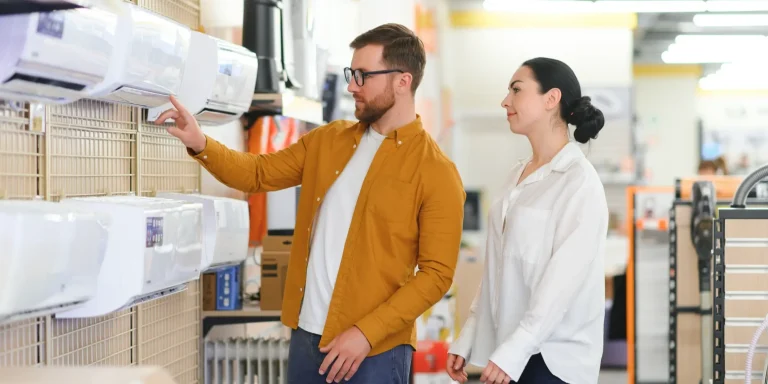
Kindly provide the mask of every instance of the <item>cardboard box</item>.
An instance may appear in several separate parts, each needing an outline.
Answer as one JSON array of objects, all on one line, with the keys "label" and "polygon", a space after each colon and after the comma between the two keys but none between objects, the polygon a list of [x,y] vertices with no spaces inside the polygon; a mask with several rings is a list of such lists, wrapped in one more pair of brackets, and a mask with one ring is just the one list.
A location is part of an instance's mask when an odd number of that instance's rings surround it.
[{"label": "cardboard box", "polygon": [[288,264],[292,243],[292,236],[265,236],[262,242],[263,249],[261,259],[261,275],[260,308],[263,310],[280,310],[282,306],[283,295],[287,274]]},{"label": "cardboard box", "polygon": [[203,311],[212,311],[216,310],[216,273],[207,272],[202,275],[202,279]]}]

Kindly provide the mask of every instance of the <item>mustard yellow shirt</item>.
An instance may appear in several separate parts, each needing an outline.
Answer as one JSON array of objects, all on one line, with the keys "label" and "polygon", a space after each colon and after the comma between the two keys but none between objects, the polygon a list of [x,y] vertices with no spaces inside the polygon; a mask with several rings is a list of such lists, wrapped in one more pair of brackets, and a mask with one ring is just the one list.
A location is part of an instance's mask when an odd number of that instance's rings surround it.
[{"label": "mustard yellow shirt", "polygon": [[[414,121],[390,133],[379,148],[364,180],[352,218],[339,269],[320,346],[325,346],[337,335],[353,326],[361,330],[372,346],[372,356],[402,344],[416,345],[415,320],[442,298],[451,286],[461,241],[465,192],[457,169],[422,126],[419,116]],[[291,146],[275,153],[258,155],[233,151],[208,136],[206,149],[192,156],[217,179],[229,187],[252,193],[272,191],[302,185],[282,307],[282,323],[293,329],[297,328],[306,280],[312,224],[326,193],[352,156],[367,126],[361,122],[335,121],[310,131]]]}]

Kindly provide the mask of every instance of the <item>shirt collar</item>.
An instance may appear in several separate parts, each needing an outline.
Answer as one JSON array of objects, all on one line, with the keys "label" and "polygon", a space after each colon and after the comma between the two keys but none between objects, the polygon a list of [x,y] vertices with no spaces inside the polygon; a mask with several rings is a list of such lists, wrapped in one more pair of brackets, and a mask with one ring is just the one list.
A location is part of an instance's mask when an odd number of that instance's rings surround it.
[{"label": "shirt collar", "polygon": [[[396,129],[387,135],[387,139],[394,139],[399,146],[406,140],[415,136],[424,130],[420,115],[416,114],[416,119],[407,124]],[[365,123],[358,122],[356,127],[355,142],[359,144],[363,134],[368,127]]]},{"label": "shirt collar", "polygon": [[585,156],[580,148],[576,143],[570,142],[557,153],[550,163],[553,171],[561,172],[565,172],[569,167]]},{"label": "shirt collar", "polygon": [[[575,163],[585,156],[579,146],[573,142],[569,142],[554,156],[550,162],[544,165],[523,180],[523,184],[527,184],[542,180],[548,176],[552,172],[565,172]],[[518,173],[518,180],[524,169],[525,165],[531,161],[532,157],[530,155],[528,158],[519,161],[520,167]]]}]

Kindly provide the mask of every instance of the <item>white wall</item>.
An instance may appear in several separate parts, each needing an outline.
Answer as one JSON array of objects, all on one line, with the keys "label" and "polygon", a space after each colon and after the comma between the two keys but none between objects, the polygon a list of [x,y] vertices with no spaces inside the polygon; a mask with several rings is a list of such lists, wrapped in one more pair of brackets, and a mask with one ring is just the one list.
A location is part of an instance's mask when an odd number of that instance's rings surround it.
[{"label": "white wall", "polygon": [[[246,135],[239,120],[225,125],[217,126],[206,126],[202,127],[204,133],[232,149],[243,152],[247,150],[245,142]],[[228,197],[240,199],[245,199],[245,193],[227,187],[211,176],[209,172],[201,168],[201,193],[203,194]]]},{"label": "white wall", "polygon": [[673,186],[675,178],[696,175],[698,163],[696,92],[698,81],[695,76],[643,76],[635,78],[635,104],[638,121],[638,136],[648,146],[645,156],[647,184]]}]

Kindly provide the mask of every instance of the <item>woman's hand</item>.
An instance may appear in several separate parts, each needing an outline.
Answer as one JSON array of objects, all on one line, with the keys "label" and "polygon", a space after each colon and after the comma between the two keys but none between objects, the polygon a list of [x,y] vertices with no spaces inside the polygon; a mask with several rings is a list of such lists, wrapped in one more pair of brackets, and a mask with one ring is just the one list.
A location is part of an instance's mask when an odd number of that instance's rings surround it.
[{"label": "woman's hand", "polygon": [[496,364],[489,360],[488,364],[483,371],[480,378],[480,382],[486,384],[508,384],[511,382],[511,378],[500,368]]},{"label": "woman's hand", "polygon": [[446,370],[452,380],[456,381],[460,383],[464,383],[468,380],[466,372],[464,368],[466,364],[464,357],[449,353],[447,360]]}]

